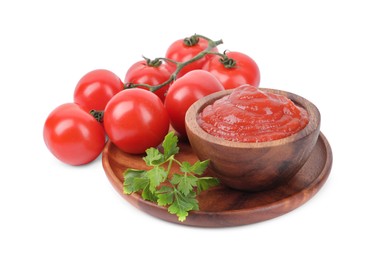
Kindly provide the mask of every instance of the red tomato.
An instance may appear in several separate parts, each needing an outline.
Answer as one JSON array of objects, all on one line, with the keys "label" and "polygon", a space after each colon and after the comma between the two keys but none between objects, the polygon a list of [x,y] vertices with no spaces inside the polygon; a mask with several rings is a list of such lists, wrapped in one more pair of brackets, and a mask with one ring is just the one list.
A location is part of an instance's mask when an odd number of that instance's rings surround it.
[{"label": "red tomato", "polygon": [[51,112],[45,122],[43,131],[43,135],[45,143],[54,156],[65,163],[73,165],[81,165],[93,161],[101,153],[105,143],[105,133],[102,125],[89,114],[76,104],[72,103],[67,103],[58,107]]},{"label": "red tomato", "polygon": [[[151,64],[145,60],[136,63],[132,65],[126,73],[124,82],[126,83],[143,84],[147,84],[151,86],[155,86],[160,84],[166,81],[170,78],[171,74],[168,67],[168,64],[159,62],[161,63],[159,65],[155,64]],[[168,90],[169,84],[168,84],[154,92],[164,103],[166,91]],[[140,88],[147,89],[142,87]]]},{"label": "red tomato", "polygon": [[168,91],[165,103],[164,105],[168,112],[170,119],[172,127],[181,135],[186,136],[185,121],[185,115],[187,110],[194,102],[203,97],[218,91],[224,90],[222,84],[210,73],[206,71],[202,70],[194,70],[189,72],[182,77],[178,79],[173,83]]},{"label": "red tomato", "polygon": [[83,76],[78,82],[74,92],[74,102],[83,107],[86,111],[95,110],[103,110],[110,99],[117,93],[124,89],[124,85],[120,78],[112,72],[107,70],[102,69],[98,69],[90,72]]},{"label": "red tomato", "polygon": [[[229,52],[225,53],[228,58],[233,60],[221,60],[221,56],[216,56],[211,59],[204,65],[203,69],[210,72],[221,82],[225,89],[232,89],[240,86],[244,84],[248,84],[253,86],[258,87],[260,80],[260,72],[258,67],[256,63],[253,59],[246,55],[242,53],[238,52]],[[234,59],[235,64],[231,63]]]},{"label": "red tomato", "polygon": [[[198,38],[198,42],[192,35],[192,37],[187,38],[178,40],[171,44],[167,50],[165,57],[174,60],[178,62],[184,62],[189,60],[208,47],[208,41],[202,38]],[[208,60],[214,56],[212,55],[206,55],[206,56],[187,65],[181,70],[177,76],[179,78],[187,73],[187,72],[198,69],[201,69]],[[217,46],[210,51],[218,52]],[[172,63],[168,63],[173,66]],[[174,68],[171,69],[174,70]]]},{"label": "red tomato", "polygon": [[149,91],[137,88],[124,90],[116,95],[110,100],[105,109],[103,121],[106,132],[110,139],[118,148],[127,153],[138,154],[144,153],[147,148],[158,146],[163,140],[169,129],[169,117],[160,98],[153,93]]}]

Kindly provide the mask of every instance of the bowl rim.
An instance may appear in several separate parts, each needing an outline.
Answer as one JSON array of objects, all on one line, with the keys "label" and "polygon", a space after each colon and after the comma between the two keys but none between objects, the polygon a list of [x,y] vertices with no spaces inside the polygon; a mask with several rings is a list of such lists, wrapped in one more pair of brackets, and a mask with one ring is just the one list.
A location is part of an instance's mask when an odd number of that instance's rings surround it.
[{"label": "bowl rim", "polygon": [[186,132],[191,131],[202,139],[209,143],[212,143],[218,145],[239,148],[264,148],[283,145],[297,141],[309,135],[319,128],[320,130],[320,113],[317,107],[311,102],[305,98],[294,93],[278,89],[264,88],[258,88],[262,91],[283,95],[290,99],[298,106],[304,108],[307,112],[309,120],[308,124],[301,130],[287,137],[275,140],[262,142],[239,142],[231,141],[218,137],[212,135],[203,130],[197,122],[196,118],[200,111],[217,100],[231,93],[235,89],[223,90],[203,97],[191,105],[187,111],[185,116]]}]

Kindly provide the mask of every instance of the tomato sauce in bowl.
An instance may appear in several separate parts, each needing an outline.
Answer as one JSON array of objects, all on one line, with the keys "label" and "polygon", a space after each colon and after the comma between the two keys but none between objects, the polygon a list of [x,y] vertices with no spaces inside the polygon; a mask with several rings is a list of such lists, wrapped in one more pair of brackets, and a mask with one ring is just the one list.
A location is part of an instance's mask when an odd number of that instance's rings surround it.
[{"label": "tomato sauce in bowl", "polygon": [[[217,177],[227,186],[234,189],[249,191],[258,191],[271,189],[288,181],[299,171],[309,157],[317,141],[320,131],[320,113],[316,106],[307,99],[292,93],[275,89],[259,89],[248,86],[244,86],[236,89],[220,91],[202,98],[191,105],[186,114],[185,120],[188,139],[194,152],[200,160],[211,160],[207,170],[210,175]],[[210,134],[202,128],[203,121],[212,125],[215,132]],[[233,137],[234,141],[223,139],[227,136]],[[244,139],[249,140],[248,136],[254,141],[239,141]],[[221,106],[217,104],[221,101]],[[216,131],[220,137],[216,136]],[[212,123],[214,119],[216,124]],[[281,139],[270,140],[276,138]]]},{"label": "tomato sauce in bowl", "polygon": [[212,135],[229,141],[240,142],[251,142],[253,143],[271,141],[281,139],[294,134],[303,129],[309,122],[308,115],[306,110],[296,105],[289,99],[285,96],[273,93],[263,91],[256,87],[249,85],[244,85],[235,89],[229,94],[217,100],[212,104],[205,107],[197,116],[197,121],[203,130]]}]

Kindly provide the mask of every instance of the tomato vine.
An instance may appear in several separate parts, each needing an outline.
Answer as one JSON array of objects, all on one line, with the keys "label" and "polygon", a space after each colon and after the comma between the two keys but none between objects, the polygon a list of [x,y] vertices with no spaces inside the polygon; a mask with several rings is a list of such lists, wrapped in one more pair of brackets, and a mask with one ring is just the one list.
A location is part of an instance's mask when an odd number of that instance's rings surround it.
[{"label": "tomato vine", "polygon": [[[170,59],[162,57],[154,59],[155,63],[161,61],[165,61],[171,63],[173,63],[176,67],[175,71],[171,75],[166,81],[158,85],[152,86],[148,84],[134,83],[125,83],[125,89],[140,87],[146,87],[149,91],[154,92],[167,85],[173,82],[177,77],[180,71],[186,66],[196,61],[201,59],[209,54],[217,54],[216,52],[210,51],[214,48],[223,43],[222,39],[215,41],[209,38],[198,34],[196,34],[186,38],[184,40],[185,45],[192,46],[197,43],[199,38],[202,38],[208,41],[208,47],[190,59],[184,62],[180,62]],[[218,55],[222,55],[227,58],[225,54],[218,53]],[[148,64],[149,59],[145,58]]]}]

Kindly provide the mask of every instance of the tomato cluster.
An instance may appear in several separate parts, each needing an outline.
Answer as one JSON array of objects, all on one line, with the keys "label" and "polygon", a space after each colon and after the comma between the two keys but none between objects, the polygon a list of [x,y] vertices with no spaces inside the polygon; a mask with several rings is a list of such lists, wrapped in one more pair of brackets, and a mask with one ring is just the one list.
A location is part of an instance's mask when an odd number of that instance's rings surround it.
[{"label": "tomato cluster", "polygon": [[144,153],[146,149],[158,146],[163,140],[171,125],[181,136],[186,136],[185,125],[185,114],[188,108],[196,101],[202,97],[221,90],[235,88],[243,84],[259,85],[260,77],[258,66],[252,58],[240,52],[229,52],[219,53],[217,46],[223,41],[213,41],[204,36],[195,35],[176,41],[168,47],[165,57],[152,60],[146,58],[133,64],[127,71],[123,83],[117,75],[110,71],[102,69],[91,71],[80,79],[75,88],[73,102],[61,105],[52,111],[46,119],[43,132],[44,140],[49,150],[62,162],[73,165],[80,165],[90,162],[99,156],[102,151],[108,137],[118,148],[127,153],[138,154]]}]

